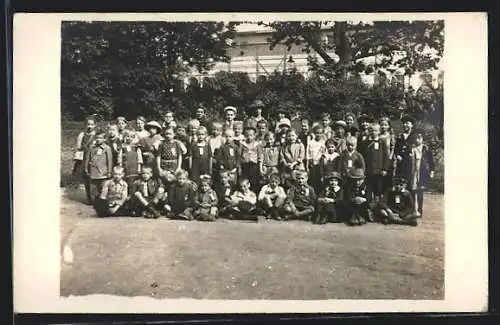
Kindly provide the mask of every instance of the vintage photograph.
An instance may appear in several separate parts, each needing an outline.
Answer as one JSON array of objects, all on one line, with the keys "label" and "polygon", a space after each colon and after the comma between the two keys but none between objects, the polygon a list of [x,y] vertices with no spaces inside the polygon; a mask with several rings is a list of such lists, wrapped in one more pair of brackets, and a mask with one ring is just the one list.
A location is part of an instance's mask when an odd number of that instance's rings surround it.
[{"label": "vintage photograph", "polygon": [[61,255],[60,296],[70,297],[102,294],[125,297],[182,298],[229,300],[305,300],[354,299],[373,300],[443,300],[445,283],[444,161],[444,20],[288,21],[67,21],[61,23],[61,130],[60,211]]}]

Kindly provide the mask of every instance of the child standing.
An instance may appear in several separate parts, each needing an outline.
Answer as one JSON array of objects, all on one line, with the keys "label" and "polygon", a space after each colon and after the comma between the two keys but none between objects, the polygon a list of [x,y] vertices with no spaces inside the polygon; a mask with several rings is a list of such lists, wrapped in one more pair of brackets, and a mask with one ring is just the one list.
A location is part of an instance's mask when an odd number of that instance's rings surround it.
[{"label": "child standing", "polygon": [[256,195],[250,188],[251,185],[249,180],[245,178],[242,178],[239,183],[240,187],[240,191],[235,191],[231,197],[231,201],[229,211],[229,217],[234,219],[245,220],[253,220],[257,221],[256,211],[257,197]]},{"label": "child standing", "polygon": [[121,116],[117,118],[116,122],[118,130],[118,136],[121,141],[123,141],[123,137],[124,133],[127,128],[127,120],[122,116]]},{"label": "child standing", "polygon": [[286,194],[284,189],[279,185],[280,181],[280,178],[278,174],[272,174],[269,178],[269,183],[263,186],[260,191],[258,197],[258,201],[262,209],[266,214],[266,219],[279,219],[279,212],[283,205],[286,199]]},{"label": "child standing", "polygon": [[84,161],[90,147],[94,144],[96,133],[96,122],[94,116],[88,116],[85,122],[86,130],[79,133],[77,139],[76,151],[74,155],[74,163],[72,172],[72,176],[80,178],[81,176],[83,179],[83,181],[88,204],[92,204],[92,200],[90,188],[90,179],[86,176],[89,176],[84,172],[85,168]]},{"label": "child standing", "polygon": [[119,131],[118,125],[113,123],[108,126],[108,138],[107,143],[108,145],[111,149],[113,156],[113,166],[117,165],[118,163],[118,157],[120,150],[121,152],[122,139],[120,134]]},{"label": "child standing", "polygon": [[162,213],[167,213],[170,209],[167,204],[167,198],[168,196],[162,183],[159,179],[153,178],[153,168],[146,166],[142,168],[140,178],[134,182],[129,192],[131,193],[130,202],[130,208],[132,216],[143,216],[147,218],[159,218]]},{"label": "child standing", "polygon": [[296,177],[297,183],[288,189],[286,202],[283,207],[285,220],[289,220],[291,218],[311,220],[315,210],[316,196],[314,189],[307,184],[308,178],[307,171],[300,170],[296,172]]},{"label": "child standing", "polygon": [[171,128],[169,128],[164,131],[164,140],[159,146],[156,156],[156,166],[155,166],[159,176],[165,182],[167,178],[172,178],[175,173],[180,170],[182,166],[183,150],[179,141],[175,140],[174,130]]},{"label": "child standing", "polygon": [[368,204],[368,192],[364,180],[364,170],[360,168],[349,170],[345,194],[345,201],[349,219],[348,224],[352,226],[361,225],[365,224],[371,217]]},{"label": "child standing", "polygon": [[286,144],[288,132],[291,130],[291,124],[289,118],[285,118],[280,120],[277,123],[277,129],[276,133],[277,141],[282,145]]},{"label": "child standing", "polygon": [[91,197],[92,201],[101,192],[104,181],[111,177],[113,165],[113,154],[110,147],[105,142],[106,133],[103,131],[98,131],[96,134],[95,143],[89,149],[88,153],[85,157],[85,163],[84,161],[85,172],[91,183]]},{"label": "child standing", "polygon": [[346,150],[346,131],[347,125],[345,121],[340,120],[335,122],[335,127],[334,134],[335,134],[334,138],[336,146],[338,152],[341,153]]},{"label": "child standing", "polygon": [[191,178],[194,182],[198,183],[200,179],[200,176],[204,174],[211,175],[212,171],[212,150],[210,147],[209,143],[206,139],[208,133],[206,127],[200,126],[197,131],[197,142],[192,143],[188,154],[189,160],[189,165],[191,173]]},{"label": "child standing", "polygon": [[193,206],[197,191],[198,191],[198,187],[196,183],[188,179],[188,172],[184,170],[180,170],[175,173],[176,182],[170,187],[168,195],[170,211],[170,217],[175,218],[186,220],[193,220]]},{"label": "child standing", "polygon": [[[211,127],[212,131],[211,135],[208,139],[209,144],[212,151],[212,157],[218,157],[220,149],[222,146],[225,140],[222,134],[223,130],[223,126],[222,123],[214,122]],[[219,170],[217,164],[216,159],[213,159],[212,164],[212,178],[215,183],[217,183],[219,179]]]},{"label": "child standing", "polygon": [[200,123],[197,119],[193,119],[189,121],[188,126],[188,146],[198,141],[197,136],[198,129],[200,128]]},{"label": "child standing", "polygon": [[226,106],[224,109],[225,120],[223,124],[224,132],[228,129],[234,129],[234,121],[236,117],[237,113],[237,109],[235,107],[231,106]]},{"label": "child standing", "polygon": [[241,146],[237,144],[234,140],[234,133],[233,129],[225,129],[225,142],[221,147],[219,153],[217,158],[216,156],[216,164],[219,171],[226,171],[229,173],[230,181],[234,186],[237,183],[238,171],[240,168],[240,154]]},{"label": "child standing", "polygon": [[269,181],[268,177],[273,174],[279,174],[279,166],[280,146],[276,143],[275,136],[273,132],[268,132],[265,136],[265,143],[260,145],[258,153],[259,168],[260,172],[261,179],[261,183],[266,183]]},{"label": "child standing", "polygon": [[357,137],[358,129],[355,125],[355,116],[353,113],[349,112],[345,114],[346,128],[346,137],[348,136],[352,136]]},{"label": "child standing", "polygon": [[112,179],[106,180],[103,184],[99,198],[96,200],[95,209],[99,217],[105,217],[123,214],[124,210],[123,208],[128,196],[128,186],[124,179],[124,169],[118,165],[113,168],[113,174]]},{"label": "child standing", "polygon": [[321,114],[321,123],[324,129],[324,133],[327,139],[332,138],[334,134],[333,131],[332,126],[332,122],[330,114],[331,113],[325,112]]},{"label": "child standing", "polygon": [[118,160],[118,165],[122,167],[125,173],[125,180],[130,188],[135,181],[139,177],[143,163],[143,158],[141,149],[134,143],[135,135],[130,131],[125,131],[123,135],[123,144],[119,153]]},{"label": "child standing", "polygon": [[401,119],[403,123],[403,131],[397,138],[395,142],[394,155],[396,162],[396,170],[395,175],[401,177],[405,177],[409,182],[410,178],[411,168],[410,155],[412,151],[412,146],[414,134],[413,133],[413,128],[415,120],[409,116],[405,116]]},{"label": "child standing", "polygon": [[340,155],[339,166],[338,171],[340,172],[343,179],[347,179],[349,173],[355,169],[360,169],[364,171],[366,168],[364,157],[356,150],[357,146],[357,141],[355,137],[350,137],[346,139],[346,150]]},{"label": "child standing", "polygon": [[194,208],[193,215],[197,220],[204,221],[215,221],[217,217],[218,209],[218,200],[217,195],[211,187],[211,177],[208,175],[202,175],[200,178],[200,185],[195,197],[194,204]]},{"label": "child standing", "polygon": [[372,118],[365,114],[364,114],[359,117],[358,121],[359,125],[359,129],[357,141],[357,149],[363,156],[364,158],[365,154],[365,150],[370,140],[370,132],[369,127],[371,122],[372,123],[373,122]]},{"label": "child standing", "polygon": [[387,174],[384,178],[383,185],[384,191],[392,187],[392,179],[394,176],[395,167],[394,160],[394,153],[395,139],[390,123],[390,119],[387,117],[382,117],[379,121],[381,131],[379,136],[381,140],[385,142],[388,150],[388,154],[390,162],[389,169],[387,170]]},{"label": "child standing", "polygon": [[365,151],[366,173],[368,186],[370,194],[369,195],[369,199],[379,202],[384,191],[384,180],[390,167],[390,161],[388,153],[387,143],[379,138],[380,130],[380,126],[378,123],[374,123],[369,127],[370,131],[370,140],[366,147]]},{"label": "child standing", "polygon": [[314,135],[314,139],[311,140],[308,147],[306,155],[307,165],[306,169],[310,170],[309,171],[310,179],[310,183],[317,192],[319,192],[322,186],[322,174],[321,165],[323,156],[326,150],[326,146],[323,132],[324,130],[321,125],[317,125],[313,130]]},{"label": "child standing", "polygon": [[415,210],[419,215],[421,217],[423,213],[423,191],[427,188],[429,180],[434,177],[434,160],[429,147],[424,142],[424,130],[415,130],[415,131],[410,154],[410,175],[409,179],[410,189],[413,193],[415,205]]},{"label": "child standing", "polygon": [[251,186],[251,191],[258,192],[259,178],[260,174],[259,169],[258,159],[259,143],[255,139],[256,131],[253,127],[249,127],[245,129],[245,140],[241,144],[241,176],[250,180]]},{"label": "child standing", "polygon": [[341,155],[337,152],[334,139],[328,139],[325,144],[326,149],[322,157],[320,162],[319,169],[320,173],[319,174],[320,178],[315,182],[319,182],[317,186],[322,188],[325,180],[325,176],[333,172],[339,172],[341,163]]},{"label": "child standing", "polygon": [[243,133],[244,132],[243,121],[237,120],[238,121],[234,121],[233,127],[234,131],[234,141],[238,144],[240,144],[245,141],[245,137]]},{"label": "child standing", "polygon": [[338,211],[343,201],[343,191],[340,185],[340,174],[337,172],[331,172],[325,176],[325,182],[323,190],[320,193],[317,200],[317,205],[315,223],[320,224],[325,224],[330,220],[333,222],[337,222],[339,219]]},{"label": "child standing", "polygon": [[166,110],[163,117],[163,121],[161,127],[162,129],[167,128],[171,128],[175,129],[177,127],[177,123],[176,123],[173,111],[169,110]]},{"label": "child standing", "polygon": [[287,141],[284,146],[282,146],[280,154],[280,161],[282,165],[282,181],[286,188],[288,188],[292,185],[293,181],[292,172],[295,170],[305,170],[303,163],[305,156],[305,151],[304,146],[298,139],[296,132],[292,130],[289,130],[287,136]]},{"label": "child standing", "polygon": [[149,133],[145,128],[146,123],[146,119],[142,116],[138,116],[136,119],[136,126],[134,142],[136,143],[140,143],[142,139],[149,137]]},{"label": "child standing", "polygon": [[161,133],[162,129],[159,123],[155,121],[151,121],[146,124],[146,129],[149,133],[149,137],[143,138],[140,143],[141,150],[143,155],[144,166],[148,166],[153,168],[155,161],[155,157],[157,149],[162,140]]},{"label": "child standing", "polygon": [[376,217],[384,224],[392,223],[399,224],[405,224],[415,226],[418,224],[416,219],[419,215],[414,210],[414,201],[410,192],[406,189],[407,179],[398,177],[394,181],[394,186],[388,190],[384,196],[384,200],[380,202],[376,208]]}]

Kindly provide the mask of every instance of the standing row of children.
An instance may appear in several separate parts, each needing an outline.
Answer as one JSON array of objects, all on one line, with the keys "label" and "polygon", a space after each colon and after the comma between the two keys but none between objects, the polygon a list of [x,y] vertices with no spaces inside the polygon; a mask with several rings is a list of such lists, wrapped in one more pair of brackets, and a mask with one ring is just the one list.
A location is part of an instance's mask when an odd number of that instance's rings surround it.
[{"label": "standing row of children", "polygon": [[237,108],[230,106],[224,108],[224,122],[210,122],[202,107],[197,110],[196,117],[186,126],[177,123],[171,110],[165,113],[162,124],[138,116],[134,130],[130,130],[124,117],[120,117],[105,130],[97,130],[95,118],[89,117],[86,121],[86,130],[78,135],[73,174],[83,176],[89,204],[93,204],[99,216],[130,215],[156,218],[163,215],[172,218],[207,220],[212,221],[219,217],[257,220],[257,214],[280,220],[304,219],[320,223],[344,221],[353,226],[375,221],[414,225],[423,212],[423,192],[434,173],[434,164],[431,152],[424,142],[424,132],[413,128],[415,121],[409,116],[402,117],[403,133],[397,136],[393,134],[388,117],[375,121],[365,114],[359,117],[355,127],[355,115],[347,113],[345,119],[333,122],[328,113],[323,113],[321,121],[311,124],[310,120],[296,116],[290,120],[284,112],[279,112],[276,120],[270,123],[262,116],[263,102],[255,101],[252,106],[254,115],[242,121],[236,120]]}]

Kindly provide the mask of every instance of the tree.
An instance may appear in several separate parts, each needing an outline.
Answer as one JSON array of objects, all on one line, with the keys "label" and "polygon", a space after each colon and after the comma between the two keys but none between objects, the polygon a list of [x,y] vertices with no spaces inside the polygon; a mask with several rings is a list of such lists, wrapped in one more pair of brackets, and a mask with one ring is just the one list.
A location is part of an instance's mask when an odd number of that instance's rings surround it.
[{"label": "tree", "polygon": [[[259,22],[259,25],[270,27],[274,30],[269,40],[271,50],[278,44],[285,44],[290,51],[292,46],[302,46],[303,52],[310,54],[314,51],[325,63],[321,63],[313,56],[309,56],[309,65],[315,70],[326,76],[339,77],[343,79],[347,78],[348,72],[360,73],[359,72],[371,73],[376,70],[383,68],[389,71],[400,68],[404,69],[406,75],[410,75],[417,71],[426,71],[430,69],[435,69],[443,53],[444,43],[444,21],[377,21],[369,23],[365,22],[346,22],[314,21],[304,22],[290,21],[288,22]],[[376,56],[378,59],[373,63],[365,63],[362,59]]]},{"label": "tree", "polygon": [[232,44],[237,23],[209,22],[64,22],[62,26],[62,87],[63,109],[70,111],[75,118],[81,118],[90,113],[98,112],[108,117],[122,115],[131,117],[140,113],[153,116],[161,112],[164,108],[177,102],[178,91],[181,86],[179,81],[187,71],[195,69],[200,72],[210,69],[217,62],[226,62],[230,60],[226,49]]}]

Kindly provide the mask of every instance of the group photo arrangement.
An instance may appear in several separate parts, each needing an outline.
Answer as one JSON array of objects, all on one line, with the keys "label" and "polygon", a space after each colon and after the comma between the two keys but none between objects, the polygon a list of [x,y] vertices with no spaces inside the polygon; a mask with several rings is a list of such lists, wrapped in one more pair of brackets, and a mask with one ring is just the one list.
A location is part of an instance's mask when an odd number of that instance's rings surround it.
[{"label": "group photo arrangement", "polygon": [[245,220],[275,219],[284,221],[298,219],[321,224],[329,222],[342,222],[352,226],[373,222],[402,224],[416,226],[423,215],[424,193],[428,183],[434,176],[434,158],[426,142],[426,131],[415,127],[416,121],[411,115],[401,116],[402,133],[394,134],[389,117],[375,118],[369,115],[346,113],[344,119],[333,120],[329,113],[322,113],[317,121],[283,110],[277,110],[276,116],[264,118],[265,104],[257,99],[247,109],[251,114],[242,113],[236,106],[223,107],[224,120],[210,120],[201,106],[196,110],[195,116],[184,124],[176,120],[174,112],[168,110],[158,120],[148,120],[141,116],[132,121],[118,116],[115,121],[103,122],[93,114],[85,119],[85,127],[75,140],[73,176],[84,184],[88,204],[93,206],[98,217],[119,216],[214,221],[218,218]]}]

